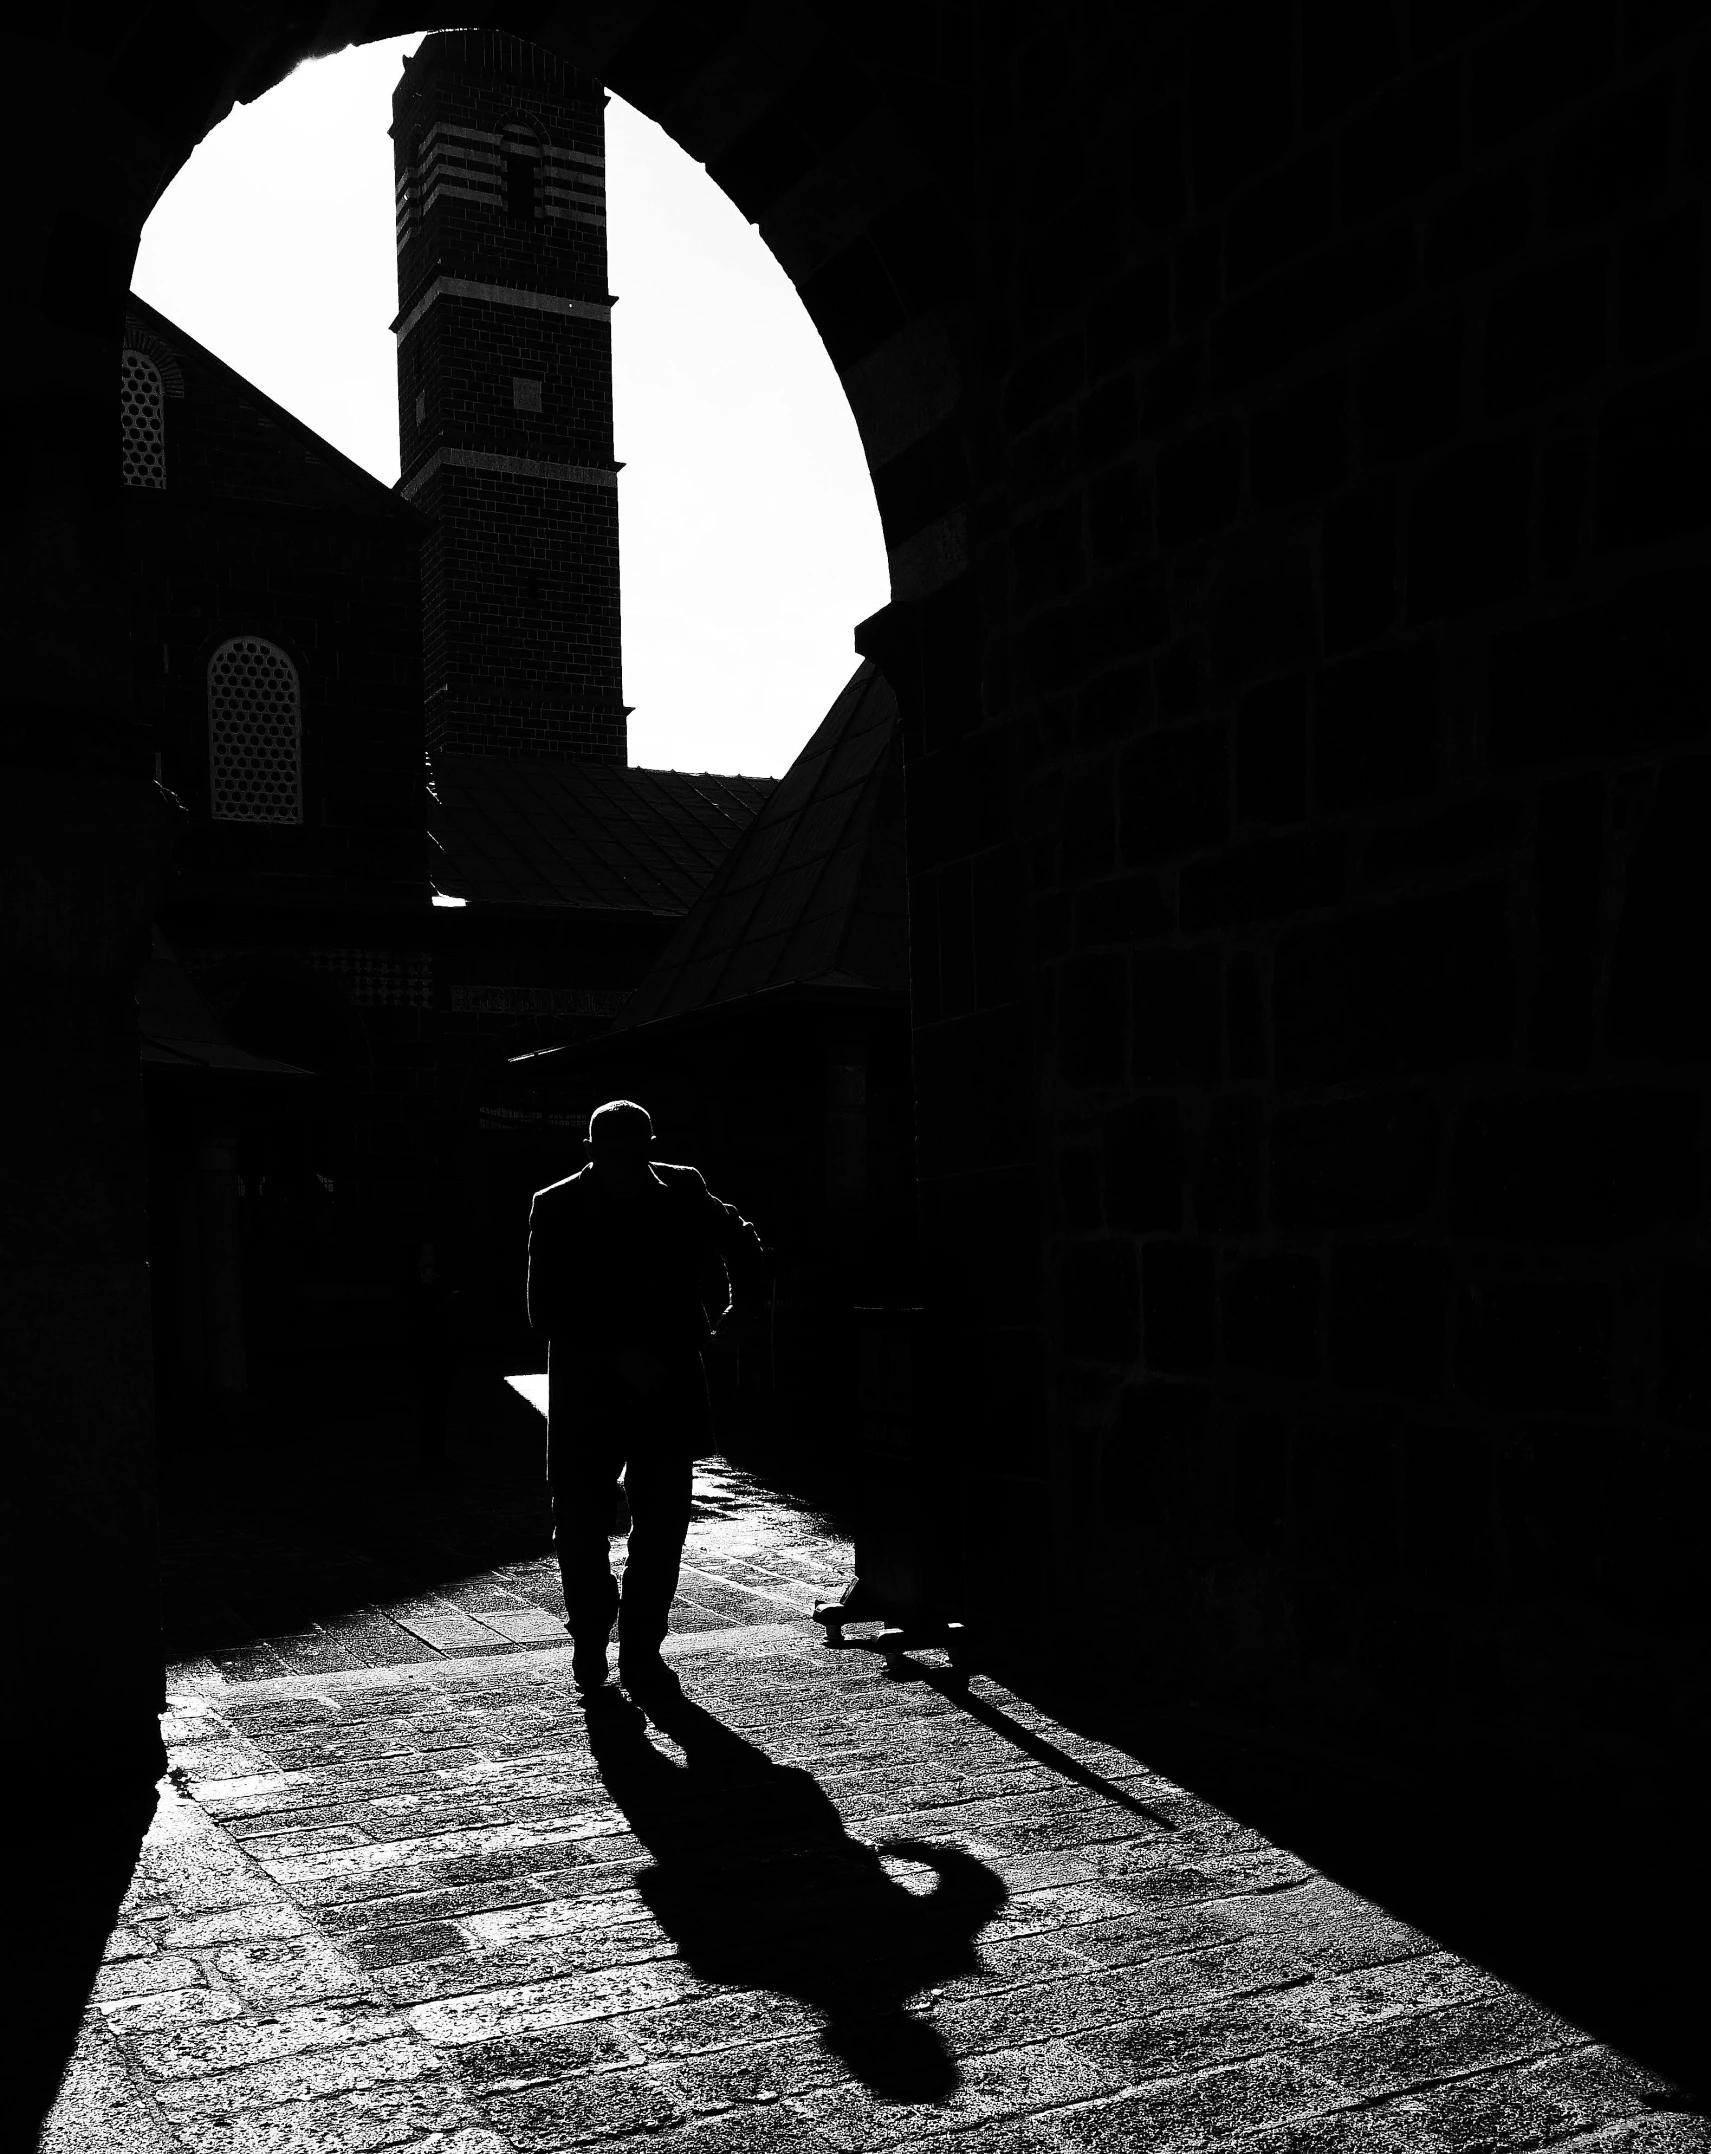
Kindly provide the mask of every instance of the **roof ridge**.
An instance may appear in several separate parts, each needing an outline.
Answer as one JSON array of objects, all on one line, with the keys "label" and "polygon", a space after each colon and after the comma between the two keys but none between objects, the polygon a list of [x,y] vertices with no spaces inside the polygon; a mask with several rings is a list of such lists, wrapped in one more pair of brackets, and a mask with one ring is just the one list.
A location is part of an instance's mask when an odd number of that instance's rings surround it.
[{"label": "roof ridge", "polygon": [[296,435],[341,476],[354,481],[378,496],[377,507],[383,502],[393,514],[426,526],[426,517],[385,482],[344,453],[291,410],[273,398],[257,384],[133,290],[127,290],[127,308],[138,308],[173,339],[188,347],[195,356],[229,378],[282,422],[284,430]]}]

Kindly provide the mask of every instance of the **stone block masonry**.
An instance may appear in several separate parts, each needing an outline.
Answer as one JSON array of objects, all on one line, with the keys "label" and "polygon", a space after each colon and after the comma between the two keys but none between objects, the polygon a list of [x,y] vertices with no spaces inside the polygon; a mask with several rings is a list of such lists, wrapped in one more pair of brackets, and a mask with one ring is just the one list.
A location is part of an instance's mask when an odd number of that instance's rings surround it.
[{"label": "stone block masonry", "polygon": [[[1659,1772],[1704,1708],[1690,1528],[1711,1485],[1703,1370],[1706,1075],[1707,776],[1705,18],[1691,10],[1207,5],[1133,36],[1105,13],[1028,48],[1051,58],[987,84],[992,139],[1017,140],[1016,225],[989,269],[990,457],[976,474],[982,710],[927,715],[909,739],[917,1052],[924,1093],[993,1085],[964,1047],[1026,1006],[1045,1249],[1017,1213],[1011,1269],[1040,1268],[1039,1332],[1009,1314],[977,1319],[964,1358],[1042,1359],[1052,1439],[1032,1453],[970,1440],[971,1516],[1065,1521],[971,1560],[965,1603],[999,1628],[1053,1604],[1067,1625],[1129,1640],[1160,1677],[1341,1738],[1523,1742],[1545,1712],[1586,1734],[1621,1720],[1634,1769]],[[953,1223],[1030,1141],[923,1097],[925,1217]],[[944,1226],[935,1294],[952,1307],[967,1237]],[[1029,185],[1039,155],[1065,157],[1062,186]],[[976,817],[998,769],[1009,812]]]},{"label": "stone block masonry", "polygon": [[487,754],[580,755],[625,760],[624,711],[615,699],[621,675],[617,497],[613,486],[588,483],[606,474],[583,472],[570,478],[532,468],[494,471],[453,464],[431,470],[413,498],[438,527],[423,552],[425,710],[429,751]]},{"label": "stone block masonry", "polygon": [[610,297],[606,290],[602,88],[539,50],[503,37],[463,33],[427,39],[407,67],[393,100],[398,191],[400,491],[432,521],[423,553],[424,677],[428,749],[490,755],[565,755],[625,761],[616,468],[612,453]]}]

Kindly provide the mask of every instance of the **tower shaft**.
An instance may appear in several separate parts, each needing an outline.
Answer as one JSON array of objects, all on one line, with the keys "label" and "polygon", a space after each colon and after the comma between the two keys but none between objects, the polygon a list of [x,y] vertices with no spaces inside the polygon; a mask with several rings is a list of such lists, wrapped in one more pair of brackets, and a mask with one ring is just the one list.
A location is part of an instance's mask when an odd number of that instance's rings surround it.
[{"label": "tower shaft", "polygon": [[604,88],[547,52],[500,33],[454,32],[430,35],[406,65],[392,102],[397,211],[400,492],[433,521],[422,557],[426,718],[429,751],[627,759],[621,668],[617,470],[612,451],[611,347],[604,194]]}]

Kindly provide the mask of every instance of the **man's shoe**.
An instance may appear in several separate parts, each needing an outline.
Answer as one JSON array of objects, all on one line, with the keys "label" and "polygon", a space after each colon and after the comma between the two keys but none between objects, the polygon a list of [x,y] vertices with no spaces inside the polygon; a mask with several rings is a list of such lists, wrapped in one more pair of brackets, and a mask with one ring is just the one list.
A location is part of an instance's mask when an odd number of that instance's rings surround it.
[{"label": "man's shoe", "polygon": [[606,1684],[608,1676],[607,1643],[603,1640],[596,1643],[579,1643],[574,1646],[572,1661],[572,1677],[576,1688],[586,1694],[600,1689]]},{"label": "man's shoe", "polygon": [[618,1674],[621,1685],[633,1697],[640,1699],[671,1697],[681,1695],[681,1685],[676,1675],[664,1661],[659,1652],[626,1654],[620,1649]]}]

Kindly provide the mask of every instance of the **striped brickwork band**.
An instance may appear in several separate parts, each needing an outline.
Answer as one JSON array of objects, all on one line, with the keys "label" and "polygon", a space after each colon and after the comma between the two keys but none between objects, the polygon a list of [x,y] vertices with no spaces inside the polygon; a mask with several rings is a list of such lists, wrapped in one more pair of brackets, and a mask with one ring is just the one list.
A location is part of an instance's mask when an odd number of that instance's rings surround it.
[{"label": "striped brickwork band", "polygon": [[556,314],[568,318],[611,321],[612,302],[575,299],[561,295],[452,277],[436,277],[409,310],[392,325],[399,340],[408,335],[434,303],[443,296],[473,298],[491,303]]},{"label": "striped brickwork band", "polygon": [[517,477],[543,479],[598,488],[617,488],[617,470],[450,447],[435,449],[419,470],[401,483],[398,491],[407,500],[412,500],[419,489],[442,467],[462,468]]},{"label": "striped brickwork band", "polygon": [[605,227],[604,160],[600,155],[520,140],[488,131],[437,120],[423,138],[418,159],[399,175],[395,196],[398,243],[408,238],[411,221],[426,215],[443,196],[503,208],[505,155],[532,157],[539,164],[539,213],[546,219]]}]

